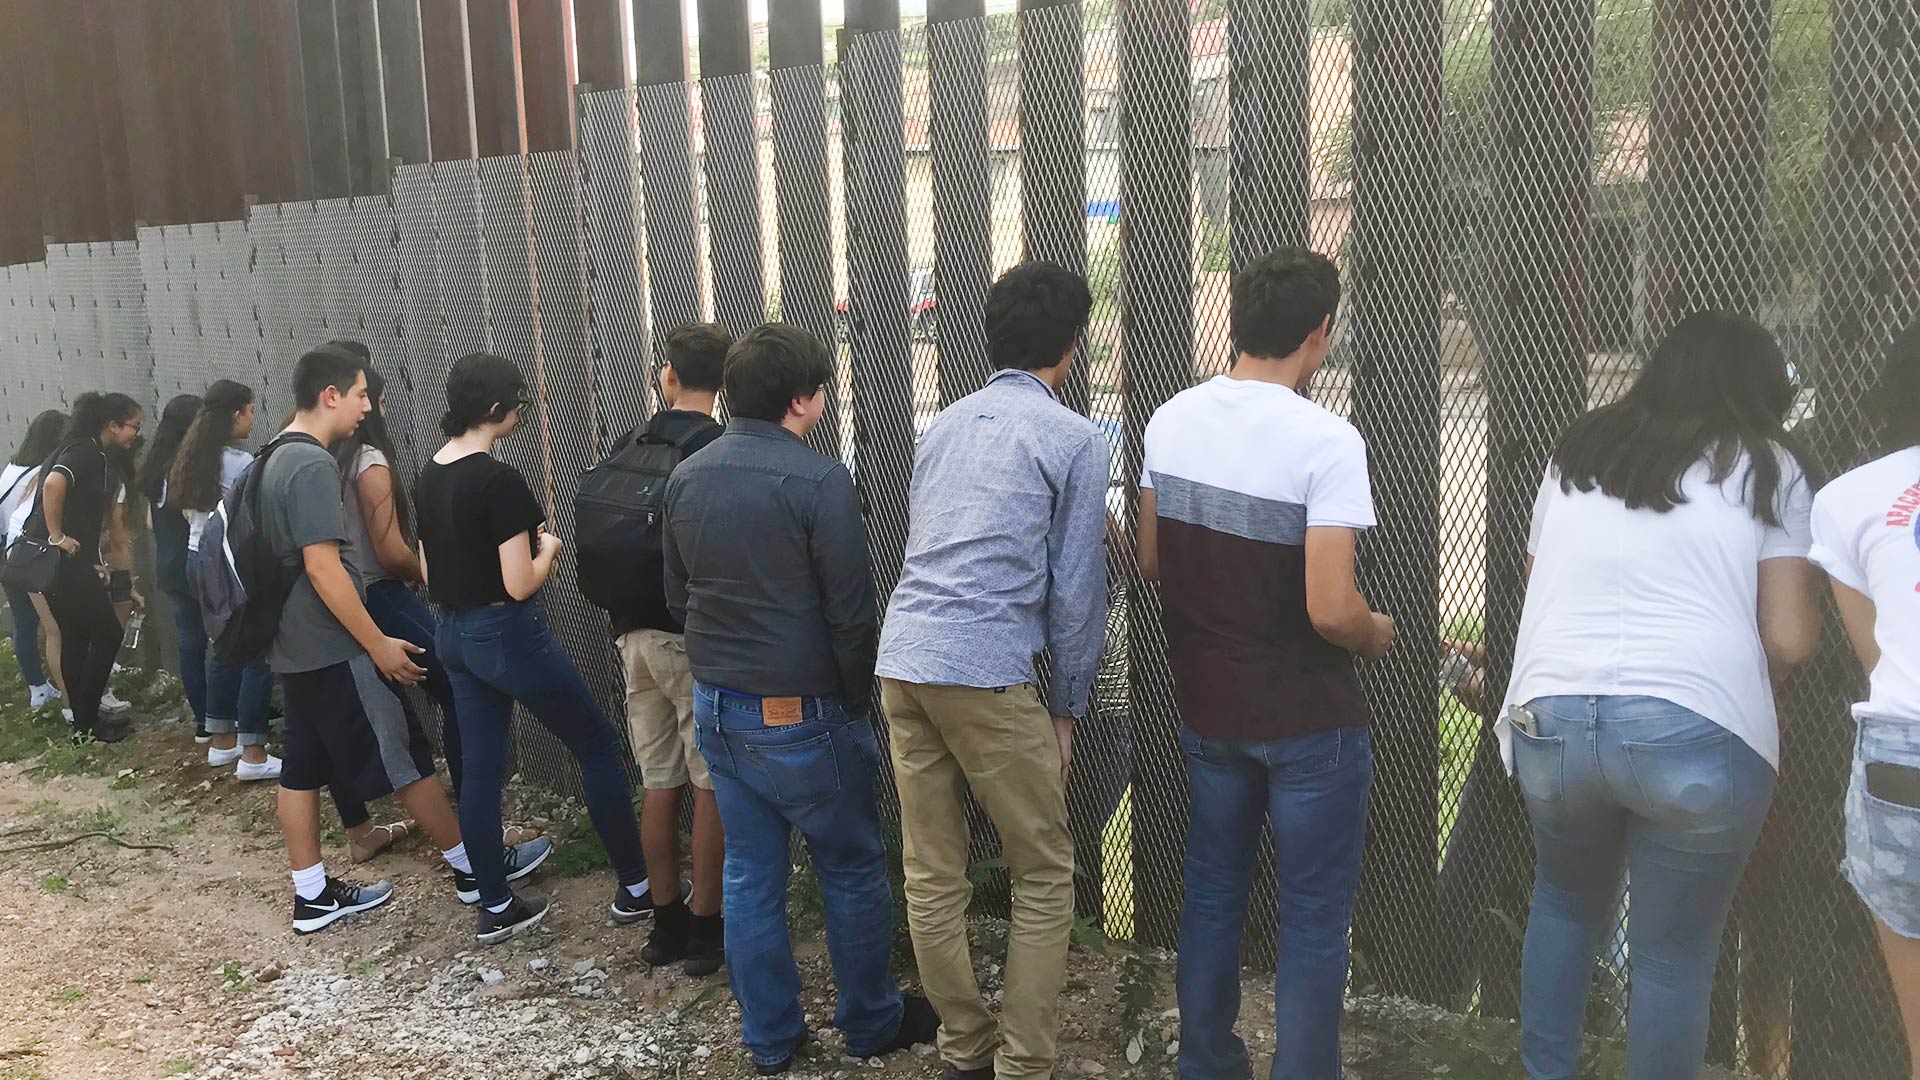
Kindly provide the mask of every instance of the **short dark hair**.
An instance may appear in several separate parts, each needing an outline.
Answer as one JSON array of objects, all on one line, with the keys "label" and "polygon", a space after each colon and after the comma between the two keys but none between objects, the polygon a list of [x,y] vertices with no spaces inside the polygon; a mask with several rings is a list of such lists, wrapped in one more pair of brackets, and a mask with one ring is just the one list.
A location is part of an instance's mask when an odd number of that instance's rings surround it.
[{"label": "short dark hair", "polygon": [[833,380],[833,364],[826,348],[816,336],[797,326],[776,322],[761,325],[737,340],[727,353],[724,371],[724,386],[731,415],[777,423],[786,416],[793,399],[810,397]]},{"label": "short dark hair", "polygon": [[462,357],[452,365],[446,380],[446,409],[440,423],[442,432],[449,437],[456,437],[484,423],[501,421],[516,408],[528,401],[526,378],[514,361],[497,355],[481,352]]},{"label": "short dark hair", "polygon": [[1038,370],[1057,366],[1085,328],[1093,305],[1090,289],[1085,277],[1055,263],[1032,260],[1020,263],[1001,276],[988,291],[984,313],[984,325],[994,369]]},{"label": "short dark hair", "polygon": [[1312,333],[1336,313],[1341,295],[1339,272],[1329,258],[1304,247],[1284,247],[1249,263],[1236,274],[1231,285],[1230,322],[1235,353],[1277,360],[1294,354]]},{"label": "short dark hair", "polygon": [[310,410],[316,407],[324,391],[331,387],[344,393],[350,389],[367,366],[366,360],[330,342],[313,349],[302,355],[295,364],[292,380],[296,410]]},{"label": "short dark hair", "polygon": [[661,362],[672,367],[682,385],[692,390],[718,392],[722,389],[727,355],[734,342],[732,335],[723,327],[710,323],[692,323],[675,328],[666,335],[662,343]]}]

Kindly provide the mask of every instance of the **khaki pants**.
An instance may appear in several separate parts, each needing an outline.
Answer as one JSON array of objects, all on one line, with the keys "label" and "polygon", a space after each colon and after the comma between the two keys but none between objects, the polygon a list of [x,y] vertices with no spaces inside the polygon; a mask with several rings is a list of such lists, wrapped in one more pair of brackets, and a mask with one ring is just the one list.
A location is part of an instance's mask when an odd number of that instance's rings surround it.
[{"label": "khaki pants", "polygon": [[[1047,712],[1028,685],[1000,690],[914,684],[883,678],[882,691],[901,806],[906,901],[916,960],[923,987],[942,1020],[938,1047],[947,1064],[963,1070],[993,1064],[998,1080],[1049,1076],[1057,1054],[1058,1009],[1073,916],[1073,847],[1068,829],[1059,750]],[[964,796],[969,787],[997,829],[1014,886],[999,1052],[994,1021],[981,999],[969,951],[965,913],[972,896]]]},{"label": "khaki pants", "polygon": [[693,722],[693,681],[682,635],[642,628],[618,638],[626,680],[626,710],[635,760],[641,770],[643,786],[650,790],[671,790],[691,783],[698,789],[712,791],[712,783],[704,757],[696,747]]}]

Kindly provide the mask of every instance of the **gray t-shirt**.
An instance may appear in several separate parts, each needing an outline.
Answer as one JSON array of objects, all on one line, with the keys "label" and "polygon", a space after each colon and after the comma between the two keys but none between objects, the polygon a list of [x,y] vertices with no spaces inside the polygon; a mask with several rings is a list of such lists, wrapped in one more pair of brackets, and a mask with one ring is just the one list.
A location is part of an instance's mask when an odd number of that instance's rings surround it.
[{"label": "gray t-shirt", "polygon": [[357,493],[357,484],[363,473],[376,466],[392,467],[384,455],[378,448],[366,446],[361,448],[353,465],[352,489],[345,501],[345,513],[349,542],[356,555],[356,564],[363,589],[381,581],[391,580],[392,576],[381,563],[372,542]]},{"label": "gray t-shirt", "polygon": [[[288,562],[298,561],[305,546],[330,541],[341,543],[341,559],[357,588],[365,595],[357,567],[363,555],[354,548],[346,520],[341,475],[330,453],[315,445],[298,441],[279,448],[268,461],[261,479],[261,524],[275,553]],[[346,662],[365,651],[320,599],[310,580],[303,574],[293,589],[283,613],[278,634],[267,656],[272,670],[281,674],[308,672]]]}]

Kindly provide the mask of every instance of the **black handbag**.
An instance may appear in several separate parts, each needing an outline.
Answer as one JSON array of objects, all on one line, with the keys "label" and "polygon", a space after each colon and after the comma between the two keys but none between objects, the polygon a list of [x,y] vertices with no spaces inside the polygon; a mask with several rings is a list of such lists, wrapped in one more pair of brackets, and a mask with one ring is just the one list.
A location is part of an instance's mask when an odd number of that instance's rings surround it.
[{"label": "black handbag", "polygon": [[[64,552],[48,540],[40,489],[34,492],[35,505],[20,533],[8,547],[0,567],[0,585],[30,593],[48,593],[53,586]],[[43,482],[47,469],[67,447],[61,447],[40,467],[36,483]]]}]

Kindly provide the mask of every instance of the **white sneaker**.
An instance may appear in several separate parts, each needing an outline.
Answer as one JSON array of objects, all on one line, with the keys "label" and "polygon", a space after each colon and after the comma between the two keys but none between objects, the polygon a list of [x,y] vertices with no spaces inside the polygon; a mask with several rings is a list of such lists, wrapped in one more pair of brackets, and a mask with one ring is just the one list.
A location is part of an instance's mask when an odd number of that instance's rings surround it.
[{"label": "white sneaker", "polygon": [[127,711],[132,708],[131,704],[119,698],[109,690],[103,692],[100,703],[100,707],[103,712],[118,713]]},{"label": "white sneaker", "polygon": [[220,749],[209,745],[207,751],[207,764],[211,767],[224,767],[242,759],[242,749],[237,745],[230,749]]},{"label": "white sneaker", "polygon": [[282,774],[282,760],[270,754],[265,762],[255,764],[242,759],[237,764],[235,777],[238,782],[278,779]]},{"label": "white sneaker", "polygon": [[60,700],[62,696],[57,688],[50,683],[43,683],[30,688],[30,704],[32,709],[39,709],[56,700]]}]

